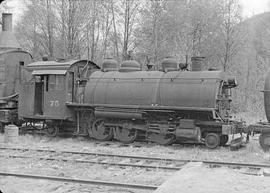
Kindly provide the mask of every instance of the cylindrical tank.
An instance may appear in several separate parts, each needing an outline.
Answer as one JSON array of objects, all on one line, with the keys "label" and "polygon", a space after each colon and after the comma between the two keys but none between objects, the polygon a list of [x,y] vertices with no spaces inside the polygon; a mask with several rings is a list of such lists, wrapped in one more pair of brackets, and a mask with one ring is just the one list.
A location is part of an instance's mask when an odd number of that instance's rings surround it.
[{"label": "cylindrical tank", "polygon": [[106,72],[96,71],[90,76],[85,88],[85,97],[84,99],[86,103],[99,104],[105,104],[128,105],[147,105],[156,104],[158,88],[158,83],[160,79],[164,73],[159,71],[140,71],[122,72],[114,71],[110,72]]},{"label": "cylindrical tank", "polygon": [[160,71],[146,71],[124,72],[112,71],[114,72],[106,72],[96,71],[90,76],[85,89],[85,103],[98,104],[125,105],[161,106],[185,107],[190,108],[215,108],[220,81],[223,80],[223,74],[219,71],[202,71],[198,72],[178,71],[173,71],[165,73]]},{"label": "cylindrical tank", "polygon": [[268,70],[268,72],[266,74],[264,86],[264,103],[265,111],[268,122],[270,122],[270,70]]}]

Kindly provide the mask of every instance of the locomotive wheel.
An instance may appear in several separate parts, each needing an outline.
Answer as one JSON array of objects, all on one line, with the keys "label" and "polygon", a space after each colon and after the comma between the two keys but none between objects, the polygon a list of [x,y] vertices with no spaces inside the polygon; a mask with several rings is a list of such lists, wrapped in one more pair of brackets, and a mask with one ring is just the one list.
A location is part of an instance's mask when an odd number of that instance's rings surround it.
[{"label": "locomotive wheel", "polygon": [[57,126],[48,126],[45,130],[47,136],[50,137],[56,137],[59,133],[59,127]]},{"label": "locomotive wheel", "polygon": [[260,145],[264,151],[269,151],[270,147],[270,133],[262,133],[261,135],[260,133],[259,140]]},{"label": "locomotive wheel", "polygon": [[205,144],[208,148],[213,149],[219,146],[220,144],[220,136],[218,134],[214,133],[208,133],[205,138]]},{"label": "locomotive wheel", "polygon": [[122,127],[116,127],[115,130],[115,138],[120,141],[124,143],[130,143],[134,142],[137,137],[138,133],[139,132],[135,129],[126,129]]},{"label": "locomotive wheel", "polygon": [[227,135],[221,135],[220,138],[220,145],[223,146],[228,142],[229,138],[229,136]]},{"label": "locomotive wheel", "polygon": [[111,140],[113,137],[113,130],[110,128],[106,126],[105,125],[103,120],[101,119],[97,119],[97,121],[96,119],[92,125],[91,133],[93,138],[100,140],[106,141],[107,140]]},{"label": "locomotive wheel", "polygon": [[157,133],[150,133],[148,137],[149,137],[149,141],[154,142],[161,145],[168,145],[172,144],[174,140],[174,136],[169,134],[165,135]]}]

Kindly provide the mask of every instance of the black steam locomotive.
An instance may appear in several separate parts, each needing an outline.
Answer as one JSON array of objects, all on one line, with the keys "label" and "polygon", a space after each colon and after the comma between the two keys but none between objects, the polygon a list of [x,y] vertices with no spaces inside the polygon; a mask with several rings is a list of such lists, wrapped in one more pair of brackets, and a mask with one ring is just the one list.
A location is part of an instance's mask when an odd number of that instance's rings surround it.
[{"label": "black steam locomotive", "polygon": [[138,139],[142,139],[164,145],[176,142],[185,143],[202,143],[211,148],[215,148],[220,145],[224,145],[228,142],[229,136],[244,132],[243,122],[230,121],[230,115],[231,89],[236,87],[236,81],[232,79],[225,79],[223,72],[217,71],[201,71],[200,58],[193,58],[191,72],[180,68],[178,63],[172,58],[166,58],[162,61],[160,70],[152,71],[142,70],[140,64],[133,60],[124,61],[120,65],[112,59],[106,59],[100,66],[88,60],[50,61],[43,61],[31,63],[31,55],[21,50],[11,31],[11,15],[3,14],[3,32],[4,38],[0,37],[0,46],[4,53],[0,55],[3,64],[0,68],[1,77],[3,81],[0,88],[1,99],[0,120],[2,124],[15,123],[19,124],[24,123],[28,126],[33,126],[37,123],[43,123],[43,128],[49,136],[54,136],[61,132],[71,132],[78,135],[87,135],[99,140],[108,140],[115,139],[125,143],[130,143]]}]

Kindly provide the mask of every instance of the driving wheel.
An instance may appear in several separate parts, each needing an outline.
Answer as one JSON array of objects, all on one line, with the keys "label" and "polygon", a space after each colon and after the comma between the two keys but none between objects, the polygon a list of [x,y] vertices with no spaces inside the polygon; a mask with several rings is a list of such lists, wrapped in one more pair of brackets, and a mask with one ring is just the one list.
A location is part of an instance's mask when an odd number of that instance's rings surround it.
[{"label": "driving wheel", "polygon": [[94,121],[92,125],[91,132],[92,136],[96,139],[105,141],[106,140],[111,140],[113,137],[113,131],[110,127],[106,126],[103,119],[98,119]]}]

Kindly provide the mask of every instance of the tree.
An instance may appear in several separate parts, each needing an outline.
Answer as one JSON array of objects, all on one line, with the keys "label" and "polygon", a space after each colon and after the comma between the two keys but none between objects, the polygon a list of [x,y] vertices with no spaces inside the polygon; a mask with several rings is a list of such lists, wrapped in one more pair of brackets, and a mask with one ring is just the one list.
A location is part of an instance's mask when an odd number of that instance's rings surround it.
[{"label": "tree", "polygon": [[221,12],[223,16],[223,21],[221,27],[221,34],[220,39],[222,39],[224,45],[222,50],[221,57],[221,61],[223,68],[224,71],[226,71],[232,59],[236,54],[241,40],[239,34],[240,34],[240,30],[239,23],[240,23],[242,19],[240,6],[238,0],[223,0],[221,5]]},{"label": "tree", "polygon": [[123,6],[124,4],[124,26],[123,43],[122,56],[123,60],[127,59],[128,57],[128,51],[130,43],[131,36],[135,21],[136,17],[136,13],[137,13],[140,2],[135,0],[123,0],[122,3]]}]

